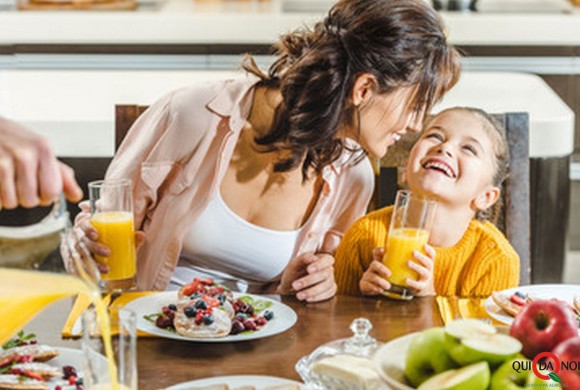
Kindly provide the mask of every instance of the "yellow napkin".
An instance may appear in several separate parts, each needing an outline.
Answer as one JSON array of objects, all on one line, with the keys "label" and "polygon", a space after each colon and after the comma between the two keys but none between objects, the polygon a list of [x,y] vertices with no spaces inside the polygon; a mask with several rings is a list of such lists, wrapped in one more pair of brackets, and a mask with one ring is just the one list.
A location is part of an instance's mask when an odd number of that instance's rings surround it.
[{"label": "yellow napkin", "polygon": [[490,320],[492,324],[498,326],[503,324],[490,317],[484,307],[485,299],[479,298],[468,298],[448,297],[438,296],[436,299],[438,306],[439,312],[444,323],[446,324],[458,318],[472,318]]},{"label": "yellow napkin", "polygon": [[[88,308],[91,302],[87,296],[83,295],[78,295],[62,330],[62,338],[77,338],[81,336],[81,332],[75,331],[75,325],[84,311]],[[111,304],[111,295],[106,295],[103,299],[104,303],[110,308],[119,308],[124,306],[135,299],[155,293],[148,290],[148,292],[132,292],[124,293],[119,296],[114,298]],[[150,336],[154,336],[146,332],[138,331],[137,334],[139,337]],[[112,328],[112,334],[114,335],[118,333],[118,329]]]}]

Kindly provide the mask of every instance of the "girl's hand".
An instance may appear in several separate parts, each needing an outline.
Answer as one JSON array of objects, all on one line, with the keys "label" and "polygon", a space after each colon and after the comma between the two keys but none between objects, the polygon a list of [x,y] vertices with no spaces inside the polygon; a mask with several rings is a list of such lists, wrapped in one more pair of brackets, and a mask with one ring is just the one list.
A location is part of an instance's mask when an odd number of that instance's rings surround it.
[{"label": "girl's hand", "polygon": [[436,295],[433,278],[434,263],[436,256],[434,248],[429,245],[425,245],[424,249],[426,254],[416,251],[413,252],[413,257],[419,262],[412,261],[408,261],[407,266],[418,273],[419,277],[417,281],[407,278],[406,282],[407,286],[413,289],[416,296],[432,296]]},{"label": "girl's hand", "polygon": [[391,288],[390,283],[386,280],[392,273],[382,262],[384,252],[384,248],[373,248],[373,260],[363,275],[359,283],[360,292],[364,295],[377,295]]},{"label": "girl's hand", "polygon": [[282,275],[281,281],[277,291],[280,294],[296,294],[297,299],[308,302],[316,302],[332,298],[335,295],[337,288],[334,278],[334,257],[327,253],[307,253],[297,257],[289,263]]}]

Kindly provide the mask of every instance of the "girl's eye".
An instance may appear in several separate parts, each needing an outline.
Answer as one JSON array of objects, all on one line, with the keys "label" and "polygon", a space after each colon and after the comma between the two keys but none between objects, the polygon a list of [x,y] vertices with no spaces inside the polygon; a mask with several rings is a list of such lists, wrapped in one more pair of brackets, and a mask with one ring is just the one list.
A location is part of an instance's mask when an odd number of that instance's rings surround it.
[{"label": "girl's eye", "polygon": [[465,145],[464,148],[466,150],[470,153],[476,156],[478,155],[477,150],[474,146],[470,145]]}]

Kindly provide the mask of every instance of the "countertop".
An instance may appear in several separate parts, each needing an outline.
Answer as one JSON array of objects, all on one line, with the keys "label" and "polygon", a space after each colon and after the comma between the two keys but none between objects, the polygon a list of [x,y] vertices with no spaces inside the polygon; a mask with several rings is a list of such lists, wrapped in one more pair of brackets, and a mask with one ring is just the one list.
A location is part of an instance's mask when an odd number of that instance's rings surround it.
[{"label": "countertop", "polygon": [[[137,11],[98,12],[82,11],[30,11],[0,10],[0,45],[27,44],[271,44],[282,34],[303,25],[309,25],[324,16],[325,12],[283,12],[282,0],[142,0]],[[547,1],[559,1],[568,5],[571,11],[567,13],[538,13],[534,12],[480,13],[445,12],[441,13],[448,30],[450,43],[462,45],[526,45],[534,46],[551,45],[580,45],[580,7],[573,8],[566,0],[542,0]]]},{"label": "countertop", "polygon": [[[111,157],[114,152],[114,104],[150,104],[167,92],[199,81],[236,75],[234,71],[112,71],[0,70],[0,114],[21,122],[47,137],[60,157]],[[459,82],[445,97],[443,101],[435,110],[453,105],[469,105],[483,108],[493,113],[501,113],[511,111],[524,111],[530,113],[530,157],[553,157],[569,155],[573,150],[574,124],[574,113],[541,78],[535,75],[521,73],[483,72],[464,72]]]}]

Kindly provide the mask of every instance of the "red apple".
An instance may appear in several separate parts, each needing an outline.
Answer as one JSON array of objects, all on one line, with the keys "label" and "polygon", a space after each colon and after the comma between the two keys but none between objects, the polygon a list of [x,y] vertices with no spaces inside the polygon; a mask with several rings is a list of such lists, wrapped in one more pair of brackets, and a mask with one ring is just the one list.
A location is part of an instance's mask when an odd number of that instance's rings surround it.
[{"label": "red apple", "polygon": [[563,341],[573,337],[578,336],[578,323],[572,311],[558,301],[538,300],[530,303],[523,308],[516,316],[510,330],[510,335],[516,338],[522,343],[523,347],[522,353],[528,358],[533,360],[536,355],[542,352],[548,352],[553,350],[556,345]]},{"label": "red apple", "polygon": [[562,371],[558,374],[563,383],[567,384],[567,389],[580,389],[580,373],[578,365],[580,361],[580,337],[576,336],[559,343],[553,351],[553,353],[560,359]]}]

